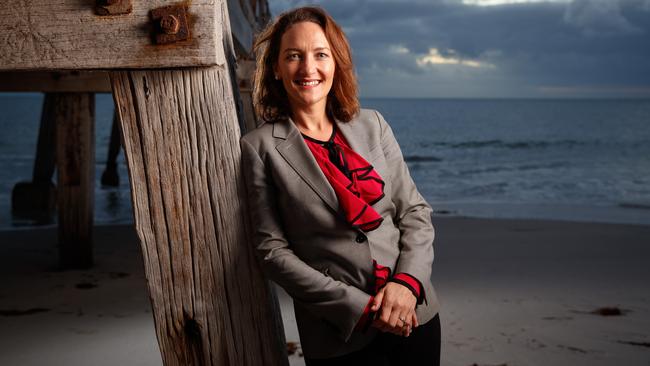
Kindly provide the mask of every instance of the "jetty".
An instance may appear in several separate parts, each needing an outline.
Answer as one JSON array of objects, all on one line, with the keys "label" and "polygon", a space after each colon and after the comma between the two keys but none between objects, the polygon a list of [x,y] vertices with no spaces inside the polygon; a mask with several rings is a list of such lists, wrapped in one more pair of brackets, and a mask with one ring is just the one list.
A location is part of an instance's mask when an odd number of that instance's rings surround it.
[{"label": "jetty", "polygon": [[101,184],[117,185],[116,156],[123,150],[127,162],[136,230],[140,243],[159,347],[164,365],[288,365],[286,346],[277,298],[272,286],[264,279],[253,253],[240,160],[239,138],[243,132],[255,127],[250,80],[254,67],[252,44],[255,33],[271,19],[267,0],[200,0],[179,2],[160,0],[40,0],[11,2],[2,0],[0,23],[0,92],[45,92],[32,179],[18,183],[12,191],[12,210],[15,214],[42,218],[56,214],[58,227],[58,262],[61,269],[83,269],[93,266],[93,192],[95,188],[95,93],[112,93],[115,104],[111,142]]}]

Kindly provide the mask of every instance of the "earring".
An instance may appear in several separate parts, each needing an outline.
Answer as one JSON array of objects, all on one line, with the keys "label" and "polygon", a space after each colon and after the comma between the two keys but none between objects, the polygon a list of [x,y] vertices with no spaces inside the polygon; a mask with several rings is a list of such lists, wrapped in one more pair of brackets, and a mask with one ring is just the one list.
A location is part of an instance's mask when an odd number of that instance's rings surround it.
[{"label": "earring", "polygon": [[280,80],[280,79],[279,75],[275,75],[275,80]]}]

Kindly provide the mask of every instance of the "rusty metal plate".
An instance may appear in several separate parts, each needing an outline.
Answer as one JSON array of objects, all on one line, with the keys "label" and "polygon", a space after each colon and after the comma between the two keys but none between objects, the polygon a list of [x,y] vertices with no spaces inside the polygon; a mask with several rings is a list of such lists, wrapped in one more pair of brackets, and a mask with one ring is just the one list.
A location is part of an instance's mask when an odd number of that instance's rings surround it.
[{"label": "rusty metal plate", "polygon": [[155,28],[155,44],[167,44],[190,39],[190,34],[187,19],[187,9],[185,4],[177,4],[154,9],[150,11],[150,15]]}]

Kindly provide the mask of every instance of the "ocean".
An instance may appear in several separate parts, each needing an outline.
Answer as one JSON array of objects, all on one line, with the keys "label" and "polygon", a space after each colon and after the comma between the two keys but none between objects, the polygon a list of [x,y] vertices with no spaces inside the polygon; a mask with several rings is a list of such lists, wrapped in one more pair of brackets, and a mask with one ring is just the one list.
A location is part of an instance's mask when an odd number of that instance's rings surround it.
[{"label": "ocean", "polygon": [[[420,191],[434,209],[435,215],[504,218],[546,219],[650,225],[650,100],[521,100],[437,99],[362,99],[362,107],[378,109],[393,128],[413,177]],[[31,179],[43,95],[36,93],[0,93],[0,168],[0,229],[31,228],[36,223],[11,217],[11,191],[15,183]],[[96,163],[95,224],[133,223],[126,163],[121,152],[118,160],[120,187],[102,187],[100,181],[107,155],[114,101],[109,94],[97,94],[96,99]]]}]

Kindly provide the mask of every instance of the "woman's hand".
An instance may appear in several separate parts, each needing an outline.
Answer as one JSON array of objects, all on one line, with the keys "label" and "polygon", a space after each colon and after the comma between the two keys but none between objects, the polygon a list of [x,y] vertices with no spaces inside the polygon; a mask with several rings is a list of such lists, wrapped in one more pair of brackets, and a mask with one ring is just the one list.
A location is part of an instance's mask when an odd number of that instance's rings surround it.
[{"label": "woman's hand", "polygon": [[372,325],[380,330],[384,332],[390,332],[394,334],[406,336],[410,335],[412,328],[418,326],[415,308],[417,300],[410,289],[400,284],[392,282],[388,282],[377,294],[374,299],[371,311],[379,311],[378,317],[373,321]]}]

